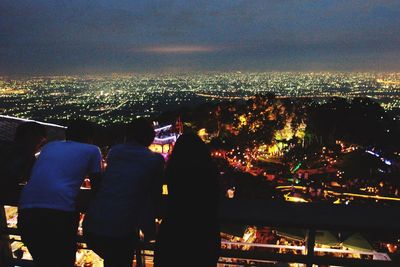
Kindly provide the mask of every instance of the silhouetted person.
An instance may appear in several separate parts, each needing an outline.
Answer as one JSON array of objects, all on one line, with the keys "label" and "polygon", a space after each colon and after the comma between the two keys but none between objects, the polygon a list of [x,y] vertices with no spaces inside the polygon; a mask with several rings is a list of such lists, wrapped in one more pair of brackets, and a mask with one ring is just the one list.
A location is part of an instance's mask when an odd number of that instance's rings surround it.
[{"label": "silhouetted person", "polygon": [[74,266],[76,249],[76,238],[79,214],[76,208],[76,199],[85,176],[89,175],[93,179],[101,172],[101,154],[98,147],[87,143],[91,143],[94,132],[91,123],[84,121],[78,120],[70,122],[66,131],[66,141],[56,141],[50,142],[44,146],[39,157],[33,167],[30,179],[22,192],[19,207],[19,217],[18,226],[21,232],[22,240],[27,246],[34,259],[35,264],[40,267],[47,266],[69,267]]},{"label": "silhouetted person", "polygon": [[111,148],[107,157],[107,166],[98,191],[90,205],[84,221],[84,232],[90,247],[103,258],[106,267],[131,267],[134,258],[135,246],[138,241],[138,229],[142,230],[146,239],[155,239],[155,210],[162,195],[162,185],[161,180],[164,168],[164,158],[160,155],[149,150],[148,146],[153,142],[155,135],[152,125],[144,119],[137,119],[128,126],[126,136],[126,143],[116,145]]},{"label": "silhouetted person", "polygon": [[163,218],[156,244],[155,259],[155,266],[160,267],[192,266],[207,267],[216,266],[218,260],[220,247],[220,235],[218,219],[218,201],[219,197],[218,180],[219,175],[206,146],[198,136],[193,134],[184,134],[178,138],[166,168],[165,175],[168,185],[168,200],[165,218]]},{"label": "silhouetted person", "polygon": [[46,141],[46,130],[44,126],[35,122],[25,122],[18,125],[14,137],[14,141],[3,142],[0,146],[1,151],[0,154],[0,195],[3,197],[7,197],[15,194],[19,184],[27,181],[29,178],[31,170],[36,159],[35,155]]}]

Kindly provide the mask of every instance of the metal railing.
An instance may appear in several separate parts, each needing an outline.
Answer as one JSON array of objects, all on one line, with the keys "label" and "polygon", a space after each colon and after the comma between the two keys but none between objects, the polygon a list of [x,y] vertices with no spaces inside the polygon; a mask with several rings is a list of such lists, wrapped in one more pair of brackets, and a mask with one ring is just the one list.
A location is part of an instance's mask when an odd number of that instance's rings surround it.
[{"label": "metal railing", "polygon": [[[220,204],[220,220],[221,224],[253,225],[257,226],[280,227],[303,229],[307,229],[304,246],[297,248],[303,250],[303,255],[285,254],[274,252],[274,246],[268,245],[272,251],[229,249],[221,249],[220,259],[238,259],[238,263],[224,262],[224,266],[236,265],[245,266],[268,266],[276,262],[301,263],[308,267],[314,265],[357,266],[400,266],[399,260],[389,261],[366,259],[344,258],[318,255],[319,248],[315,248],[316,230],[322,230],[360,232],[396,237],[400,237],[400,208],[384,206],[361,206],[333,205],[318,203],[292,203],[255,200],[245,200],[223,199]],[[0,243],[0,267],[7,266],[33,266],[32,262],[13,257],[10,245],[9,235],[19,235],[17,228],[8,228],[6,220],[4,208],[1,208],[0,215],[1,238]],[[90,198],[90,190],[82,190],[78,202],[82,212],[85,208]],[[0,200],[0,206],[6,205],[17,206],[18,191],[10,197]],[[154,244],[141,243],[140,251],[155,249]],[[234,243],[238,245],[249,245],[257,248],[257,244],[239,243]],[[143,255],[139,252],[136,258],[141,261]],[[143,266],[145,262],[137,262],[137,266]],[[84,242],[84,238],[80,236],[80,242]]]}]

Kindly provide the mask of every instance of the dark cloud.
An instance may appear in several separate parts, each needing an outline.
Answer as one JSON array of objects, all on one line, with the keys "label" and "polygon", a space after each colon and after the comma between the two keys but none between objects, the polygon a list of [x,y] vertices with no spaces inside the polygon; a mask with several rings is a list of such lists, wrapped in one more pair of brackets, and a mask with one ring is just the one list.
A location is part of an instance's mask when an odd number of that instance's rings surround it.
[{"label": "dark cloud", "polygon": [[213,1],[117,0],[68,0],[28,0],[24,1],[2,0],[0,4],[0,74],[32,74],[122,71],[150,72],[165,71],[248,70],[328,70],[400,70],[400,0],[323,0],[319,1],[303,0],[252,0],[248,1],[228,0]]}]

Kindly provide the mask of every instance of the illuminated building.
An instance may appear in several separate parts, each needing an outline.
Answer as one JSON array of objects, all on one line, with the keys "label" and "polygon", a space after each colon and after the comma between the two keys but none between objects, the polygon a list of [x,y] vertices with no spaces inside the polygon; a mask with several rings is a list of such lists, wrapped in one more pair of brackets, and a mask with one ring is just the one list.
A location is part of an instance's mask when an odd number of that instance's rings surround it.
[{"label": "illuminated building", "polygon": [[149,148],[153,151],[159,153],[160,153],[165,157],[172,152],[172,149],[179,135],[172,131],[173,129],[172,125],[166,125],[166,126],[155,128],[155,132],[156,134],[155,138],[153,142],[150,146]]}]

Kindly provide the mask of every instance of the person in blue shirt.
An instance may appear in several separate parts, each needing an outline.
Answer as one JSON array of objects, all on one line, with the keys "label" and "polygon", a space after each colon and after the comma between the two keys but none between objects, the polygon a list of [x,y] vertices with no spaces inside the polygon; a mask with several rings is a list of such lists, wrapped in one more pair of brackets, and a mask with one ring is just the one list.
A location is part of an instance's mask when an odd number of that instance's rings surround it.
[{"label": "person in blue shirt", "polygon": [[107,157],[107,166],[97,193],[91,202],[85,217],[83,228],[85,237],[90,248],[103,258],[105,267],[131,267],[134,258],[135,246],[138,241],[138,231],[141,230],[147,240],[155,239],[155,212],[162,196],[162,175],[164,167],[164,158],[160,154],[152,152],[148,147],[154,141],[155,133],[152,125],[144,119],[136,119],[127,127],[126,136],[126,143],[116,145],[111,148]]},{"label": "person in blue shirt", "polygon": [[76,199],[84,178],[88,176],[93,179],[99,176],[101,169],[101,155],[100,150],[97,146],[90,144],[94,133],[93,126],[88,122],[80,120],[70,121],[66,133],[66,140],[50,142],[44,146],[38,158],[33,167],[29,181],[23,189],[20,197],[18,225],[23,241],[27,246],[32,256],[36,266],[41,267],[53,266],[66,267],[74,266],[76,249],[76,238],[79,219],[79,214],[76,208]]}]

